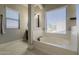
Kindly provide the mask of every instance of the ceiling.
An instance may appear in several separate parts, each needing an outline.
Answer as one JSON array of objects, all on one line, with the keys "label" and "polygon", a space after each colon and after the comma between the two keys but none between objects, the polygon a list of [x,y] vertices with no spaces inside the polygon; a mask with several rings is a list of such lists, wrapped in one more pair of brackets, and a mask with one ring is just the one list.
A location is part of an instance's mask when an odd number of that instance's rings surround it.
[{"label": "ceiling", "polygon": [[44,7],[46,11],[47,11],[58,8],[66,5],[67,4],[43,4]]},{"label": "ceiling", "polygon": [[28,7],[28,4],[22,4],[22,6]]},{"label": "ceiling", "polygon": [[[46,11],[48,11],[54,9],[67,5],[68,4],[42,4]],[[28,4],[22,4],[22,6],[28,7]]]}]

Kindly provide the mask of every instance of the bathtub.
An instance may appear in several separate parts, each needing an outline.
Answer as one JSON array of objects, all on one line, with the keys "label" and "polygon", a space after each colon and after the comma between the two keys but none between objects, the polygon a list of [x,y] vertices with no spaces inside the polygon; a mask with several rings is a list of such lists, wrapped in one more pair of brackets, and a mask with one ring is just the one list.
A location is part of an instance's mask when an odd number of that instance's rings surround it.
[{"label": "bathtub", "polygon": [[44,38],[40,38],[40,41],[36,40],[33,40],[33,42],[34,48],[39,50],[50,55],[76,55],[77,53],[77,51],[71,47],[70,41],[62,39],[49,37],[42,37]]}]

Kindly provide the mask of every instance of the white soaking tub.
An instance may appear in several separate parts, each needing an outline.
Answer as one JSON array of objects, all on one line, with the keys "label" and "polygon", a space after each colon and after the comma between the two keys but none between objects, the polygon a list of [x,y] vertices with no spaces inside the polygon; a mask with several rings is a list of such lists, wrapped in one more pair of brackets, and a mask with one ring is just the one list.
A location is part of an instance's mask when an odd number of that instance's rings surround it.
[{"label": "white soaking tub", "polygon": [[34,48],[38,49],[48,54],[59,55],[76,55],[77,53],[76,49],[72,48],[72,45],[70,41],[66,39],[57,38],[47,37],[43,37],[39,39],[41,40],[40,41],[36,40],[33,40],[33,42]]}]

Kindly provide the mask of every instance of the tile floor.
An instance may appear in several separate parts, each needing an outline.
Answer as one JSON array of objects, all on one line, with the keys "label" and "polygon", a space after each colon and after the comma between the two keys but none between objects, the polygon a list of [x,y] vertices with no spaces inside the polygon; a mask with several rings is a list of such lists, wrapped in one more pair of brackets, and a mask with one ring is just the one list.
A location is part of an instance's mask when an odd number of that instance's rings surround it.
[{"label": "tile floor", "polygon": [[23,40],[15,40],[17,41],[7,42],[9,43],[0,44],[0,55],[44,55],[46,54],[40,51],[35,49],[31,50],[28,50],[28,44],[27,43],[22,41]]}]

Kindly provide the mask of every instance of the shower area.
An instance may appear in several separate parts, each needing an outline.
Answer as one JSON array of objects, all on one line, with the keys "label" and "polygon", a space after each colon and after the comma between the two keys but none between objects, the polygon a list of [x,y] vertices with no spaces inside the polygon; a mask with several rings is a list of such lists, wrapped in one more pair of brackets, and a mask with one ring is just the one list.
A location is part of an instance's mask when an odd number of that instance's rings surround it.
[{"label": "shower area", "polygon": [[61,5],[53,4],[46,4],[44,5],[32,5],[32,10],[33,14],[32,12],[33,19],[32,24],[33,22],[32,27],[33,42],[34,48],[38,49],[48,54],[55,54],[53,55],[57,54],[59,55],[62,54],[68,54],[66,55],[71,54],[69,55],[73,54],[77,54],[77,46],[78,48],[77,43],[77,34],[76,19],[76,5],[63,5],[59,4]]}]

